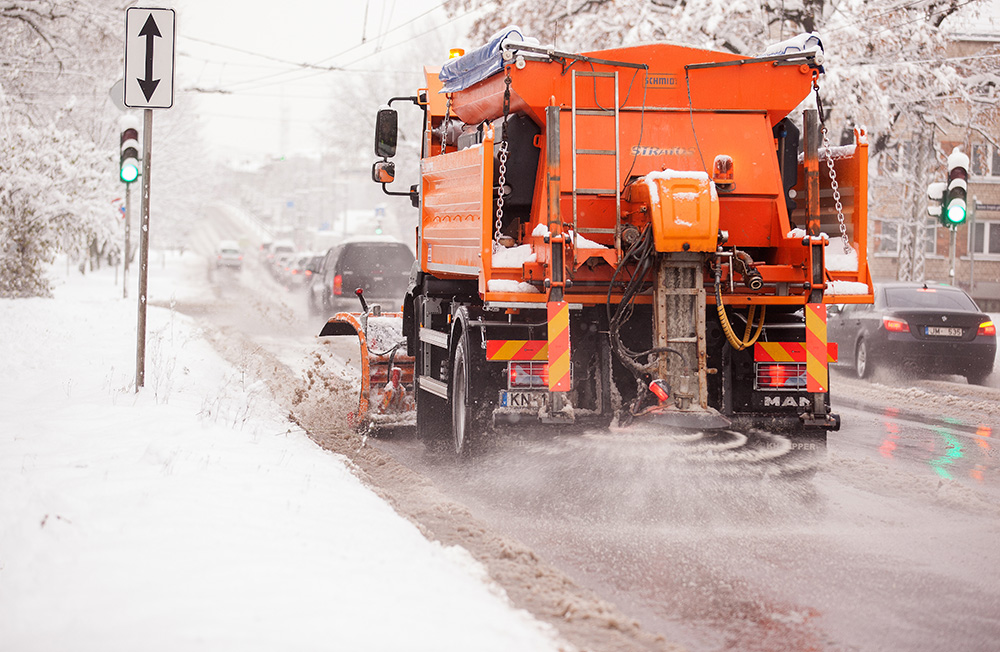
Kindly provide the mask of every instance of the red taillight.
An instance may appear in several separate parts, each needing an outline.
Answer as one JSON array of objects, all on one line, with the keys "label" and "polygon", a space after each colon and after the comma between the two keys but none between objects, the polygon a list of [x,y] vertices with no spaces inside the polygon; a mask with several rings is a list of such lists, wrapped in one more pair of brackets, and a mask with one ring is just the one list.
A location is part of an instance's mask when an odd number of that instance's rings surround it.
[{"label": "red taillight", "polygon": [[797,389],[806,386],[806,362],[788,362],[786,363],[756,363],[756,388],[774,388]]},{"label": "red taillight", "polygon": [[982,322],[979,326],[977,334],[981,336],[996,336],[996,328],[995,324],[991,321],[985,321],[987,322]]},{"label": "red taillight", "polygon": [[773,365],[762,365],[760,383],[765,387],[783,387],[790,377],[792,377],[790,369],[784,365],[778,364]]},{"label": "red taillight", "polygon": [[509,387],[547,387],[549,378],[548,367],[548,363],[536,362],[511,362],[509,365]]},{"label": "red taillight", "polygon": [[339,275],[335,275],[333,283],[333,294],[337,296],[342,295],[342,276],[338,274]]},{"label": "red taillight", "polygon": [[885,330],[889,332],[900,333],[906,333],[910,332],[909,324],[903,320],[894,319],[884,315],[882,319]]}]

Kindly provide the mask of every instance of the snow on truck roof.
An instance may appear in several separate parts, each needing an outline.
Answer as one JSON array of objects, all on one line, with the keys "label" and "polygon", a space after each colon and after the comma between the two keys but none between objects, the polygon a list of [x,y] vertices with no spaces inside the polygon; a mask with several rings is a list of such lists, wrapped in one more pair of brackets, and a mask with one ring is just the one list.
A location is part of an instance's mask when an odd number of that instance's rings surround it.
[{"label": "snow on truck roof", "polygon": [[[517,50],[518,43],[538,49],[540,43],[536,38],[525,37],[518,26],[513,25],[504,28],[493,34],[485,44],[443,64],[438,75],[443,86],[439,93],[451,93],[464,90],[504,70],[504,46]],[[800,34],[789,39],[768,46],[758,57],[762,58],[789,55],[797,53],[816,53],[820,65],[824,49],[819,35],[813,32]]]}]

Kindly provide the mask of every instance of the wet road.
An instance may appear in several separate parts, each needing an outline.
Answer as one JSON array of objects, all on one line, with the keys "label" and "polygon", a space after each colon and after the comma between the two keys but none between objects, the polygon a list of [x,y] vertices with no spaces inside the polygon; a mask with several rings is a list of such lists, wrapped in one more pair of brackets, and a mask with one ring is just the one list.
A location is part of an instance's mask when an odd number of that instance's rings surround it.
[{"label": "wet road", "polygon": [[[787,438],[763,433],[718,433],[554,432],[527,427],[499,434],[496,443],[474,460],[460,460],[428,452],[410,431],[372,444],[421,474],[495,530],[529,545],[538,555],[642,623],[643,627],[694,651],[725,650],[993,650],[1000,639],[1000,444],[993,436],[994,423],[933,421],[933,404],[916,415],[892,408],[860,409],[851,397],[831,399],[843,419],[843,430],[831,435],[826,453],[795,450]],[[238,328],[293,367],[315,348],[316,319],[306,316],[304,299],[277,286],[252,268],[239,277],[213,279],[222,310],[211,316],[217,327]]]},{"label": "wet road", "polygon": [[831,437],[828,454],[811,457],[790,451],[787,439],[771,435],[659,436],[606,433],[578,433],[554,436],[529,432],[508,436],[482,457],[462,463],[430,455],[410,436],[377,444],[427,476],[496,529],[522,541],[584,585],[613,601],[648,628],[695,650],[988,650],[1000,636],[1000,457],[986,428],[926,426],[893,416],[843,409],[844,429]]}]

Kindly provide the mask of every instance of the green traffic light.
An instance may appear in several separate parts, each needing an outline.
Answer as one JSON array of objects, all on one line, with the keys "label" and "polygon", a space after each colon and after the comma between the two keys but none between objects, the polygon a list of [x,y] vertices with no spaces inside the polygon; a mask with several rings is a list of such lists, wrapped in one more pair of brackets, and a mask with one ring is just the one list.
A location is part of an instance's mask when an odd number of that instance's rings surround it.
[{"label": "green traffic light", "polygon": [[965,201],[960,199],[953,199],[948,205],[946,213],[946,217],[949,223],[953,225],[961,224],[965,222],[967,215],[967,207]]},{"label": "green traffic light", "polygon": [[123,162],[120,171],[120,178],[123,183],[131,183],[136,181],[140,174],[138,163],[135,159],[131,159]]}]

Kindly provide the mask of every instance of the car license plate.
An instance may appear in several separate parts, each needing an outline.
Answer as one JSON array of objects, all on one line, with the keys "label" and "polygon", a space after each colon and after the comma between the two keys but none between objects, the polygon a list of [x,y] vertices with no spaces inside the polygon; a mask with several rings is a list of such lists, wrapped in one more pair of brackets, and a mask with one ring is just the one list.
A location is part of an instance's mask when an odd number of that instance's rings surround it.
[{"label": "car license plate", "polygon": [[948,327],[928,326],[925,333],[929,336],[960,337],[964,335],[964,329],[956,327]]},{"label": "car license plate", "polygon": [[499,403],[501,408],[512,408],[516,409],[520,408],[528,410],[536,410],[545,405],[545,400],[548,392],[535,392],[511,391],[501,390]]}]

